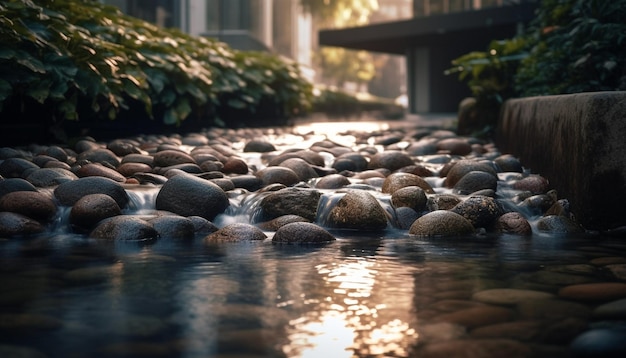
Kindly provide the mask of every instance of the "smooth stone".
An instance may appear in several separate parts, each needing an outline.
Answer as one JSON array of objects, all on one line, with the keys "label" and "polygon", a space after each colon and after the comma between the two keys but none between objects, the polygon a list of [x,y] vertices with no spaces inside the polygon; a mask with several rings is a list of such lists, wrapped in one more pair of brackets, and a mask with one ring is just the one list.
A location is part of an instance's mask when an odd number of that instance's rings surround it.
[{"label": "smooth stone", "polygon": [[153,156],[144,154],[127,154],[129,155],[125,155],[122,159],[121,164],[127,164],[131,163],[144,164],[153,167],[153,165],[154,161]]},{"label": "smooth stone", "polygon": [[203,135],[195,133],[192,133],[187,135],[181,139],[181,144],[183,145],[194,146],[194,147],[199,146],[206,145],[210,142],[209,141],[207,137]]},{"label": "smooth stone", "polygon": [[415,221],[420,217],[420,213],[419,213],[412,209],[408,207],[399,207],[395,209],[396,219],[397,223],[397,227],[404,230],[408,230]]},{"label": "smooth stone", "polygon": [[281,227],[287,224],[297,222],[309,222],[309,220],[297,215],[283,215],[272,220],[258,224],[259,228],[269,231],[277,231]]},{"label": "smooth stone", "polygon": [[226,178],[216,178],[214,179],[209,179],[210,181],[220,187],[223,191],[227,192],[235,189],[236,188],[234,184],[230,179]]},{"label": "smooth stone", "polygon": [[493,167],[485,163],[467,159],[463,159],[456,162],[452,163],[447,172],[445,176],[446,176],[444,183],[445,186],[451,188],[455,186],[461,179],[463,177],[470,172],[474,171],[478,171],[487,173],[493,176],[497,181],[497,174]]},{"label": "smooth stone", "polygon": [[129,140],[117,139],[112,141],[107,144],[107,149],[111,151],[116,155],[122,157],[131,154],[138,154],[142,151],[137,147],[137,143]]},{"label": "smooth stone", "polygon": [[0,198],[7,194],[12,192],[23,191],[30,191],[34,192],[38,190],[36,187],[26,180],[21,178],[8,178],[4,179],[0,179]]},{"label": "smooth stone", "polygon": [[148,220],[148,221],[158,233],[160,239],[181,240],[193,239],[195,235],[195,228],[193,222],[189,219],[185,217],[174,215],[164,215]]},{"label": "smooth stone", "polygon": [[52,219],[57,214],[57,207],[53,200],[48,196],[42,193],[34,191],[17,191],[6,194],[0,198],[0,211],[12,212],[20,214],[39,221],[46,222]]},{"label": "smooth stone", "polygon": [[231,157],[225,162],[221,171],[228,174],[248,174],[249,170],[248,164],[244,160],[240,158],[235,157]]},{"label": "smooth stone", "polygon": [[426,193],[430,194],[434,194],[434,191],[430,184],[420,177],[416,175],[408,173],[400,173],[394,173],[387,176],[382,185],[381,191],[384,193],[393,194],[397,190],[404,187],[413,186],[417,186],[423,189]]},{"label": "smooth stone", "polygon": [[113,180],[119,182],[125,182],[126,179],[124,175],[121,174],[117,171],[108,167],[106,167],[100,164],[90,163],[80,167],[75,173],[79,177],[91,177],[89,176],[105,177]]},{"label": "smooth stone", "polygon": [[468,195],[475,192],[487,189],[492,190],[497,190],[497,178],[491,174],[486,172],[480,171],[471,171],[463,176],[453,187],[453,192],[457,194],[464,195]]},{"label": "smooth stone", "polygon": [[543,217],[538,220],[537,225],[538,230],[543,232],[547,232],[557,234],[567,234],[584,233],[584,229],[579,225],[568,218],[563,216],[550,215]]},{"label": "smooth stone", "polygon": [[475,228],[482,227],[488,227],[492,225],[502,213],[503,210],[498,202],[494,198],[485,196],[473,196],[464,200],[450,210],[466,218]]},{"label": "smooth stone", "polygon": [[212,220],[219,214],[223,213],[230,205],[228,197],[224,191],[217,185],[207,180],[201,179],[189,174],[180,174],[169,179],[161,188],[156,198],[156,209],[167,211],[186,217],[191,216],[201,216],[208,220]]},{"label": "smooth stone", "polygon": [[69,170],[61,168],[43,168],[32,171],[25,179],[34,185],[34,186],[42,188],[50,187],[58,185],[66,182],[71,181],[78,179],[78,176]]},{"label": "smooth stone", "polygon": [[276,151],[276,150],[275,146],[271,143],[267,141],[261,140],[249,140],[245,145],[243,149],[243,152],[259,152],[263,153]]},{"label": "smooth stone", "polygon": [[192,156],[184,152],[176,150],[164,150],[158,152],[154,154],[153,159],[153,165],[156,167],[167,167],[175,165],[182,164],[190,163],[195,164],[195,161]]},{"label": "smooth stone", "polygon": [[344,187],[351,184],[350,180],[346,176],[339,174],[330,174],[320,178],[315,185],[316,188],[321,189],[336,189]]},{"label": "smooth stone", "polygon": [[367,191],[359,190],[347,190],[344,196],[331,208],[325,223],[329,227],[345,229],[366,230],[381,230],[387,227],[387,216],[386,212],[375,197]]},{"label": "smooth stone", "polygon": [[104,194],[91,194],[81,197],[72,207],[69,217],[70,223],[75,230],[82,231],[89,231],[93,229],[97,223],[104,219],[118,215],[121,215],[121,209],[115,200],[108,195]]},{"label": "smooth stone", "polygon": [[502,215],[498,217],[494,225],[494,230],[499,233],[505,234],[509,234],[522,235],[527,236],[532,234],[532,228],[529,222],[524,216],[517,212],[510,212]]},{"label": "smooth stone", "polygon": [[353,169],[350,171],[361,172],[367,169],[368,165],[368,161],[365,156],[359,153],[352,152],[342,154],[336,158],[332,166],[339,171],[337,163],[341,161],[348,161],[352,163]]},{"label": "smooth stone", "polygon": [[513,310],[501,307],[487,306],[477,306],[449,313],[444,313],[433,318],[433,321],[438,322],[447,322],[461,325],[470,329],[482,326],[511,321],[514,317],[515,313]]},{"label": "smooth stone", "polygon": [[315,224],[304,222],[293,222],[282,226],[277,230],[272,239],[272,242],[279,243],[295,243],[299,244],[316,243],[325,243],[337,240],[334,236],[321,227]]},{"label": "smooth stone", "polygon": [[417,219],[410,227],[409,232],[411,235],[424,236],[458,236],[469,235],[474,232],[474,228],[469,220],[458,214],[450,211],[442,210],[437,210],[426,214]]},{"label": "smooth stone", "polygon": [[406,150],[407,153],[412,156],[423,156],[432,155],[437,153],[437,145],[435,140],[429,139],[425,139],[427,140],[422,140],[415,142],[410,143]]},{"label": "smooth stone", "polygon": [[610,282],[603,283],[593,283],[573,285],[564,287],[559,290],[558,295],[563,298],[579,301],[592,302],[605,302],[619,299],[626,298],[626,283]]},{"label": "smooth stone", "polygon": [[517,311],[520,318],[527,320],[540,319],[553,320],[564,319],[570,317],[584,319],[590,318],[591,312],[591,308],[588,306],[580,303],[552,298],[547,299],[534,299],[526,301],[522,301],[517,304]]},{"label": "smooth stone", "polygon": [[494,163],[499,167],[501,172],[510,172],[523,173],[523,167],[519,159],[510,154],[504,154],[494,159]]},{"label": "smooth stone", "polygon": [[539,291],[505,288],[501,288],[499,289],[491,289],[477,292],[472,295],[473,300],[485,303],[499,305],[515,305],[522,302],[530,300],[548,299],[557,297],[553,294]]},{"label": "smooth stone", "polygon": [[144,220],[134,216],[128,215],[120,215],[101,220],[99,223],[89,235],[89,237],[98,239],[116,241],[131,241],[148,242],[156,240],[158,237],[158,233],[151,224]]},{"label": "smooth stone", "polygon": [[325,166],[325,160],[323,156],[316,152],[309,150],[299,150],[294,152],[288,152],[282,153],[269,161],[267,165],[270,166],[277,166],[282,162],[288,159],[293,158],[299,158],[304,160],[309,164],[322,167]]},{"label": "smooth stone", "polygon": [[81,152],[77,157],[77,161],[80,162],[84,161],[89,162],[95,163],[108,164],[112,167],[116,167],[120,164],[120,160],[118,156],[110,150],[102,148],[98,148]]},{"label": "smooth stone", "polygon": [[610,302],[597,306],[592,312],[593,317],[597,319],[612,319],[617,320],[626,319],[626,297],[618,300]]},{"label": "smooth stone", "polygon": [[255,192],[263,187],[263,181],[259,178],[254,175],[241,175],[239,176],[231,176],[230,179],[233,184],[236,188],[240,188],[245,189],[251,192]]},{"label": "smooth stone", "polygon": [[46,229],[37,221],[20,214],[9,212],[0,212],[0,237],[28,236],[41,233]]},{"label": "smooth stone", "polygon": [[106,194],[115,200],[120,208],[125,208],[130,199],[123,186],[119,183],[109,178],[97,177],[87,177],[60,184],[54,191],[54,195],[59,201],[61,205],[72,206],[81,198],[90,194]]},{"label": "smooth stone", "polygon": [[125,177],[130,177],[138,173],[151,173],[153,168],[149,165],[144,163],[136,163],[128,162],[126,163],[122,163],[117,169],[118,172]]},{"label": "smooth stone", "polygon": [[415,164],[413,160],[408,154],[398,151],[384,151],[386,152],[377,153],[371,157],[368,165],[368,169],[372,169],[383,168],[387,169],[393,172],[394,171],[407,166]]},{"label": "smooth stone", "polygon": [[409,186],[398,189],[392,193],[391,198],[391,202],[394,208],[404,207],[408,207],[412,209],[417,212],[419,212],[425,209],[427,202],[427,198],[424,190],[417,186]]},{"label": "smooth stone", "polygon": [[305,182],[312,178],[316,178],[319,176],[316,171],[312,168],[310,164],[304,160],[300,158],[290,158],[280,163],[280,167],[291,169],[297,176],[299,180]]},{"label": "smooth stone", "polygon": [[534,194],[541,194],[546,193],[549,189],[549,183],[547,179],[539,175],[530,175],[512,184],[513,189],[525,191],[529,191]]},{"label": "smooth stone", "polygon": [[205,243],[238,242],[249,241],[261,241],[266,239],[267,237],[263,231],[253,225],[244,223],[235,223],[229,225],[214,232],[205,237]]},{"label": "smooth stone", "polygon": [[435,194],[435,195],[428,197],[427,206],[428,210],[432,211],[441,210],[450,210],[462,201],[458,196],[451,194]]},{"label": "smooth stone", "polygon": [[466,138],[449,138],[443,139],[438,141],[436,145],[438,151],[448,152],[452,155],[457,155],[464,156],[472,152],[472,147]]},{"label": "smooth stone", "polygon": [[271,220],[281,216],[291,214],[300,216],[312,222],[316,220],[318,203],[322,194],[316,190],[294,188],[285,188],[271,193],[262,199],[259,204],[261,211],[258,221],[262,222]]},{"label": "smooth stone", "polygon": [[255,175],[262,180],[262,185],[265,186],[272,184],[279,183],[287,186],[291,186],[301,181],[296,173],[291,169],[283,167],[277,166],[271,166],[262,169],[256,172]]},{"label": "smooth stone", "polygon": [[214,224],[210,221],[202,217],[198,216],[189,216],[188,218],[192,223],[194,227],[194,231],[196,235],[203,235],[205,236],[218,230],[219,228]]},{"label": "smooth stone", "polygon": [[[591,264],[598,266],[603,266],[617,264],[626,264],[626,257],[616,256],[608,256],[606,257],[601,257],[595,258],[590,261]],[[0,187],[2,183],[0,180]]]},{"label": "smooth stone", "polygon": [[399,169],[398,172],[403,172],[412,174],[417,175],[421,177],[429,177],[434,176],[434,173],[423,165],[419,164],[415,165],[412,165]]},{"label": "smooth stone", "polygon": [[626,356],[626,340],[623,338],[626,337],[626,329],[610,329],[604,328],[602,329],[593,329],[583,333],[574,339],[571,343],[569,352],[571,358],[594,358],[598,357],[607,358],[621,358]]},{"label": "smooth stone", "polygon": [[39,169],[39,166],[28,160],[23,158],[8,158],[0,162],[0,176],[7,178],[21,178],[25,177],[25,173],[34,170]]}]

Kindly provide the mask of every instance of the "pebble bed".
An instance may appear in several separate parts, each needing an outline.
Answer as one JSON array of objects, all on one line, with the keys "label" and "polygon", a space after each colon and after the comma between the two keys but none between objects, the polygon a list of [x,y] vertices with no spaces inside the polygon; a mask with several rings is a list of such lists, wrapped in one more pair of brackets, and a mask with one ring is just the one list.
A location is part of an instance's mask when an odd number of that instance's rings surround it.
[{"label": "pebble bed", "polygon": [[[547,240],[557,238],[579,243],[602,238],[578,225],[566,198],[560,198],[547,180],[507,153],[500,153],[493,143],[476,138],[459,136],[450,130],[406,127],[386,129],[362,130],[358,121],[349,129],[331,134],[293,127],[262,129],[212,129],[197,133],[165,136],[147,135],[104,142],[84,137],[70,147],[32,145],[24,148],[0,148],[0,244],[5,248],[18,241],[49,240],[66,235],[87,240],[142,243],[193,241],[209,247],[252,241],[297,245],[323,245],[361,234],[398,237],[426,243],[438,240],[454,245],[455,240]],[[394,351],[395,356],[438,357],[609,357],[626,355],[626,245],[614,240],[601,247],[579,245],[573,257],[558,257],[551,261],[506,262],[522,273],[512,278],[469,280],[462,275],[466,267],[462,257],[456,264],[432,265],[419,279],[430,283],[414,303],[423,324],[415,333],[420,343]],[[56,326],[54,319],[1,309],[0,332]],[[63,274],[66,280],[99,281],[109,271],[75,268]],[[0,355],[46,356],[33,349],[0,340]],[[0,294],[0,307],[14,307],[20,299],[13,295]],[[1,279],[16,271],[11,260],[2,256]],[[146,355],[140,346],[129,348],[132,355]],[[492,276],[498,271],[485,263]]]}]

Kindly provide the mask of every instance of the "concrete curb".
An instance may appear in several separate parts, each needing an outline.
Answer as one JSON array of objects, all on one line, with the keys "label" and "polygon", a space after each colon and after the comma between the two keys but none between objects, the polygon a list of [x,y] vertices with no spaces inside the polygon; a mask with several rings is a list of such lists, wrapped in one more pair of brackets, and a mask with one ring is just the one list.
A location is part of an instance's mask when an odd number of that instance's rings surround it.
[{"label": "concrete curb", "polygon": [[596,92],[567,95],[535,97],[509,100],[505,104],[498,122],[496,137],[496,144],[503,153],[512,153],[534,172],[546,177],[561,197],[568,198],[573,212],[581,224],[587,229],[606,230],[626,225],[626,92]]}]

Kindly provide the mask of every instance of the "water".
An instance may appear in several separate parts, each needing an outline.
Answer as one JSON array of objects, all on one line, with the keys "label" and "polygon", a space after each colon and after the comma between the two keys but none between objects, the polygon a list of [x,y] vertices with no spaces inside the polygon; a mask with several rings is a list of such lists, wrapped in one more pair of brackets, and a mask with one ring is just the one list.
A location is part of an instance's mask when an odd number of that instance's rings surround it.
[{"label": "water", "polygon": [[[568,355],[570,342],[594,325],[606,323],[591,317],[591,310],[604,302],[576,302],[557,296],[561,288],[574,284],[624,281],[611,264],[626,263],[626,246],[621,239],[589,234],[577,236],[535,234],[531,237],[478,235],[448,239],[415,237],[390,225],[381,232],[367,233],[345,230],[331,231],[338,241],[323,245],[283,245],[271,243],[272,232],[264,242],[206,245],[200,236],[186,243],[162,238],[151,244],[102,242],[67,232],[67,210],[61,210],[55,229],[43,238],[0,240],[0,356],[93,357],[417,357],[437,356],[422,349],[443,342],[462,342],[499,338],[518,344],[512,356],[552,357]],[[487,305],[473,299],[477,291],[508,288],[553,294],[551,301],[564,306],[576,304],[576,311],[551,312],[549,317],[533,316],[542,306],[530,311],[519,305]],[[230,209],[214,221],[220,227],[232,222],[253,222],[261,194],[232,196]],[[158,187],[127,187],[132,202],[124,212],[151,216]],[[466,308],[504,306],[512,315],[503,321],[481,323],[457,316]],[[323,224],[325,213],[342,194],[327,192],[323,194],[318,224]],[[375,192],[382,205],[389,211],[389,197]],[[446,192],[438,178],[429,179],[438,192]],[[260,159],[251,154],[246,160],[262,165]],[[460,350],[450,356],[463,356],[472,352]],[[515,323],[529,329],[514,331]],[[350,137],[341,136],[335,140],[350,142]],[[479,357],[498,356],[498,350]],[[299,137],[281,137],[297,143]],[[511,198],[515,193],[498,190]]]}]

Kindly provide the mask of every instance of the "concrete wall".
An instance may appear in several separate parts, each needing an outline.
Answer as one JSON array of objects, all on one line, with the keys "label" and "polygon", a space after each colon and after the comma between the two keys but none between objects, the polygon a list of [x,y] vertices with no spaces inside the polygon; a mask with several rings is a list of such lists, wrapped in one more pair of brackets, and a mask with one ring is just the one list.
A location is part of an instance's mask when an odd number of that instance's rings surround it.
[{"label": "concrete wall", "polygon": [[626,225],[626,92],[597,92],[568,95],[537,97],[510,100],[505,103],[497,128],[496,144],[503,153],[510,153],[520,158],[523,164],[536,173],[546,177],[559,194],[559,198],[569,198],[572,210],[580,223],[588,229],[604,230]]}]

